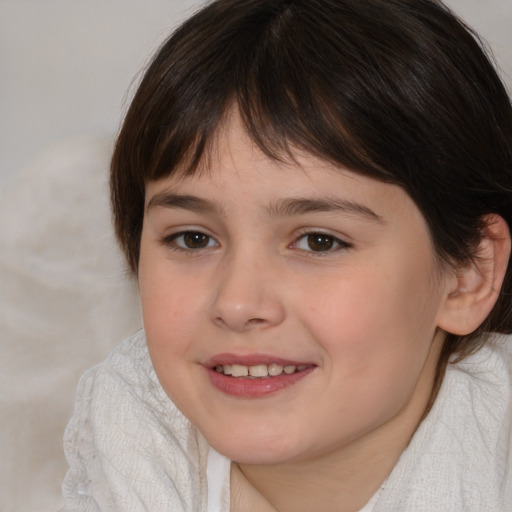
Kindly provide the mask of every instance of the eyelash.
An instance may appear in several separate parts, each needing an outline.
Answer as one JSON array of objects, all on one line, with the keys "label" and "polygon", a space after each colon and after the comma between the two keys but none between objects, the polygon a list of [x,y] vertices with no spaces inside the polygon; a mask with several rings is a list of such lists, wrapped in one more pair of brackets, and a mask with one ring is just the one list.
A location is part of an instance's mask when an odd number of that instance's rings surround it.
[{"label": "eyelash", "polygon": [[[300,234],[293,243],[289,245],[290,248],[297,249],[311,257],[324,257],[329,254],[345,249],[350,249],[352,245],[328,233],[312,230]],[[189,254],[218,247],[219,243],[212,237],[200,231],[192,230],[185,230],[162,238],[162,244],[174,251],[187,253]],[[203,237],[207,245],[196,247],[187,247],[183,238],[187,236]],[[328,246],[325,250],[312,251],[311,244],[315,242],[314,237],[316,237],[316,242],[322,243],[321,237],[323,242],[327,242]],[[304,239],[308,245],[309,249],[299,247],[299,245]],[[176,241],[182,237],[182,246]],[[213,240],[214,245],[210,245]]]},{"label": "eyelash", "polygon": [[[196,230],[186,230],[164,237],[162,240],[163,245],[168,247],[175,251],[180,252],[190,253],[211,248],[210,242],[215,240],[214,238],[200,231]],[[207,244],[202,247],[187,247],[185,243],[183,245],[179,245],[177,241],[178,239],[186,237],[187,235],[192,236],[196,236],[198,235],[207,239]],[[214,247],[219,245],[217,241]]]},{"label": "eyelash", "polygon": [[[347,242],[342,240],[331,234],[326,232],[312,230],[302,233],[290,246],[297,249],[312,257],[324,257],[328,255],[342,250],[351,248],[353,246]],[[313,242],[315,237],[317,242],[322,238],[328,241],[329,246],[324,250],[313,251],[310,244]],[[300,248],[299,243],[304,240],[305,240],[308,245],[309,249]]]}]

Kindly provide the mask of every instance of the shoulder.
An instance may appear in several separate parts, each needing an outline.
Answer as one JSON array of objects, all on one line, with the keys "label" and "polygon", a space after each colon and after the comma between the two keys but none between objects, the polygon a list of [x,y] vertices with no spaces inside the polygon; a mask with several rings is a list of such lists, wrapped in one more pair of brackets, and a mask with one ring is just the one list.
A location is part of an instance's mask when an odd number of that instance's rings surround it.
[{"label": "shoulder", "polygon": [[[506,436],[510,442],[512,434],[512,336],[493,334],[485,345],[477,352],[458,363],[449,366],[440,396],[438,416],[446,416],[449,409],[457,409],[464,413],[468,426],[478,431],[478,438],[483,442],[494,444],[504,443]],[[452,415],[455,422],[455,415]]]},{"label": "shoulder", "polygon": [[63,488],[68,510],[119,510],[128,511],[157,510],[162,511],[201,510],[206,490],[204,485],[208,447],[196,430],[181,413],[163,391],[153,370],[146,346],[144,333],[141,331],[124,341],[100,364],[86,372],[80,380],[77,389],[74,413],[65,433],[64,446],[70,468],[66,476]]},{"label": "shoulder", "polygon": [[141,330],[118,345],[104,361],[88,370],[80,379],[77,387],[74,416],[87,414],[87,424],[99,420],[103,426],[115,420],[119,422],[126,416],[126,421],[139,415],[142,423],[154,420],[157,416],[165,417],[170,427],[178,430],[189,427],[188,423],[162,389],[154,372],[146,345],[144,331]]},{"label": "shoulder", "polygon": [[159,385],[151,363],[146,343],[144,331],[140,330],[120,343],[107,357],[104,361],[88,370],[80,379],[77,389],[77,398],[103,398],[108,400],[112,391],[129,394],[133,399],[146,400],[156,400],[172,407],[171,403]]},{"label": "shoulder", "polygon": [[455,407],[460,410],[465,410],[469,425],[479,429],[479,435],[488,439],[512,435],[512,336],[493,334],[480,350],[470,356],[455,364],[449,365],[439,398],[439,414],[445,416],[448,410]]},{"label": "shoulder", "polygon": [[512,466],[512,336],[493,335],[486,345],[476,353],[457,363],[449,364],[440,392],[430,413],[418,428],[407,449],[391,474],[375,509],[379,511],[404,510],[450,512],[457,509],[472,512],[490,510],[501,512],[512,510],[512,483],[509,478]]},{"label": "shoulder", "polygon": [[499,373],[498,378],[501,383],[500,376],[512,374],[512,335],[497,334],[493,332],[489,337],[485,345],[478,351],[459,362],[449,366],[449,371],[461,371],[473,376],[485,376],[486,380],[494,380],[493,375],[497,372]]}]

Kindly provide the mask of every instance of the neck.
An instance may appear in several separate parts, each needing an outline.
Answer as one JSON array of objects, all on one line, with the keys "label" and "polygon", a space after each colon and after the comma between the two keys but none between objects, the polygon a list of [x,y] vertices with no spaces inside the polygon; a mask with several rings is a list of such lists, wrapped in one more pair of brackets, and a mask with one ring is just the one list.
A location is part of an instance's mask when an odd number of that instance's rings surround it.
[{"label": "neck", "polygon": [[390,473],[407,444],[397,438],[394,443],[383,445],[376,434],[375,439],[364,447],[354,445],[342,453],[338,451],[315,459],[270,466],[256,465],[239,465],[239,471],[251,489],[250,493],[253,499],[259,494],[258,500],[264,498],[269,505],[257,510],[285,512],[309,512],[313,510],[321,510],[327,512],[355,512],[361,509],[379,489]]}]

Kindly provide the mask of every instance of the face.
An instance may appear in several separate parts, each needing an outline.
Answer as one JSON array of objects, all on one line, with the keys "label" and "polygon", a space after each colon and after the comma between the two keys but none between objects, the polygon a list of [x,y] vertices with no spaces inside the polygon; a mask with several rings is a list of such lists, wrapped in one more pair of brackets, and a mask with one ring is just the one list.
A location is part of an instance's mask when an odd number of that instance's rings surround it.
[{"label": "face", "polygon": [[417,424],[428,401],[442,336],[437,321],[446,296],[446,283],[436,263],[425,221],[414,203],[401,189],[354,173],[307,154],[297,154],[297,163],[282,164],[268,159],[251,143],[235,119],[220,135],[207,171],[186,178],[173,176],[148,184],[140,253],[139,282],[147,341],[154,368],[165,391],[215,449],[232,459],[247,464],[275,464],[309,459],[349,448],[379,434],[393,436]]}]

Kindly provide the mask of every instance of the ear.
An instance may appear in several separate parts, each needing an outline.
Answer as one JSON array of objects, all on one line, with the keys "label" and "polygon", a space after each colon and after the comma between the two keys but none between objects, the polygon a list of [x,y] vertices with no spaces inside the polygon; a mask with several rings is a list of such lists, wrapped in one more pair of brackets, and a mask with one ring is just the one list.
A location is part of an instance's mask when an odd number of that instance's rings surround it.
[{"label": "ear", "polygon": [[506,273],[511,251],[511,238],[507,223],[502,217],[496,214],[489,214],[483,217],[484,227],[481,241],[473,261],[458,270],[456,274],[447,278],[447,294],[438,314],[438,326],[447,332],[458,335],[466,335],[477,329],[487,317],[496,303]]}]

